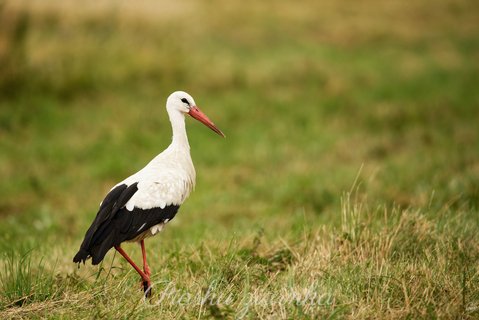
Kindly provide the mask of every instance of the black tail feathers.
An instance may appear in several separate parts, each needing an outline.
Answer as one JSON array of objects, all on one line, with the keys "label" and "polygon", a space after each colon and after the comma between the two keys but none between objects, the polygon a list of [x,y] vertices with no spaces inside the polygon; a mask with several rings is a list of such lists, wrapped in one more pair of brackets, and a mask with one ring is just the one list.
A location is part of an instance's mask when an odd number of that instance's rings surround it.
[{"label": "black tail feathers", "polygon": [[74,263],[78,263],[83,262],[84,264],[86,260],[89,256],[90,255],[89,252],[88,252],[82,248],[80,248],[80,249],[76,255],[74,256],[73,261]]},{"label": "black tail feathers", "polygon": [[86,260],[91,257],[92,259],[92,265],[96,265],[100,263],[104,258],[106,254],[109,250],[115,246],[115,234],[111,231],[102,241],[88,248],[81,247],[80,249],[73,259],[73,263],[78,263],[83,262],[84,264]]}]

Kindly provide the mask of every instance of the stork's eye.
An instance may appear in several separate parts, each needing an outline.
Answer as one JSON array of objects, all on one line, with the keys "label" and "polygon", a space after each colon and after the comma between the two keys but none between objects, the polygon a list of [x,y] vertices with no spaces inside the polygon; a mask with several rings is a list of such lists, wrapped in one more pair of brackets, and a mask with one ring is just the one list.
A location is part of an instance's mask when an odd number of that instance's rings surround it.
[{"label": "stork's eye", "polygon": [[190,104],[186,98],[182,98],[181,101],[189,106],[190,106]]}]

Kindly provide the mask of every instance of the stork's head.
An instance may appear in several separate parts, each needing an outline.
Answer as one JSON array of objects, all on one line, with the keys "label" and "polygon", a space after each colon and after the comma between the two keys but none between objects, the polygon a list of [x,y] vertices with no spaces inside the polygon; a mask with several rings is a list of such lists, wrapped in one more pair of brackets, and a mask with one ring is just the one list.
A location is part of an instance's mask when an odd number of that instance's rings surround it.
[{"label": "stork's head", "polygon": [[176,111],[177,112],[181,112],[183,114],[187,114],[199,121],[211,129],[218,134],[224,137],[225,136],[214,124],[197,106],[192,96],[187,93],[183,91],[176,91],[169,96],[167,100],[167,109],[169,113]]}]

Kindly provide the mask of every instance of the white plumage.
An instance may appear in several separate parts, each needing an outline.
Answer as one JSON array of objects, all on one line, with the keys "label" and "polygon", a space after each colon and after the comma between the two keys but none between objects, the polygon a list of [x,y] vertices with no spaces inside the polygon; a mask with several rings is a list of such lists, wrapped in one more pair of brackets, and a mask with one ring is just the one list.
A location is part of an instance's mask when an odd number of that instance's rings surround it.
[{"label": "white plumage", "polygon": [[126,184],[128,186],[138,181],[138,190],[126,204],[126,208],[131,211],[136,207],[142,209],[150,209],[156,207],[164,209],[167,205],[181,205],[194,188],[196,175],[189,151],[181,150],[181,146],[173,144],[159,155],[140,171],[116,185]]},{"label": "white plumage", "polygon": [[[196,173],[191,158],[188,147],[172,143],[165,151],[156,157],[146,166],[140,171],[124,180],[115,186],[125,184],[129,186],[133,183],[137,183],[138,190],[130,199],[124,207],[133,214],[139,214],[133,212],[134,208],[144,209],[159,208],[163,209],[167,206],[172,205],[181,205],[193,190],[195,185]],[[167,221],[150,227],[149,232],[143,233],[130,241],[137,241],[156,234],[162,230]]]},{"label": "white plumage", "polygon": [[[195,106],[195,102],[191,96],[184,92],[175,92],[169,98],[167,104],[167,109],[173,130],[173,137],[172,142],[167,149],[166,149],[152,160],[141,170],[117,184],[112,189],[120,185],[125,184],[129,186],[134,183],[137,183],[138,190],[130,199],[125,206],[128,211],[132,211],[136,208],[143,209],[159,208],[163,209],[167,206],[172,205],[181,205],[193,190],[195,185],[196,175],[195,169],[190,154],[190,148],[186,134],[184,113],[181,112],[182,108],[176,106],[177,102],[186,99],[191,106]],[[139,238],[145,238],[161,231],[166,222],[150,227],[150,234],[146,233],[131,240],[137,242]]]}]

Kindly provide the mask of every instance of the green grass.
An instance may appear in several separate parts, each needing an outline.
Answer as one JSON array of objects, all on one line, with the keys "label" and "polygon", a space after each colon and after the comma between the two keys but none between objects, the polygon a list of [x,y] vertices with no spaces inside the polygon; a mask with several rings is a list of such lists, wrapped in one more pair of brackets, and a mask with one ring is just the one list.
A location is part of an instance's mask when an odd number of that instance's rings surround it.
[{"label": "green grass", "polygon": [[42,301],[54,298],[59,294],[55,287],[55,278],[53,274],[50,270],[45,270],[43,260],[33,259],[38,265],[32,266],[32,260],[31,251],[22,254],[21,252],[10,252],[3,254],[2,260],[4,269],[0,273],[0,286],[4,300],[2,303],[9,303],[1,306],[2,309],[14,306],[21,306],[38,301]]},{"label": "green grass", "polygon": [[[135,7],[126,3],[76,8],[72,3],[53,0],[29,4],[9,1],[0,4],[0,318],[350,318],[475,318],[479,316],[479,130],[479,47],[478,6],[468,1],[422,1],[412,4],[368,0],[360,3],[294,2],[242,2],[237,4],[209,1],[175,3],[143,1]],[[197,188],[162,234],[146,242],[155,285],[151,302],[143,303],[138,276],[112,251],[99,267],[70,263],[102,199],[112,185],[139,169],[169,144],[171,133],[164,106],[167,95],[179,89],[188,91],[228,138],[221,139],[199,124],[187,119],[188,132],[197,174]],[[139,262],[141,253],[135,244],[125,244],[125,250]]]}]

